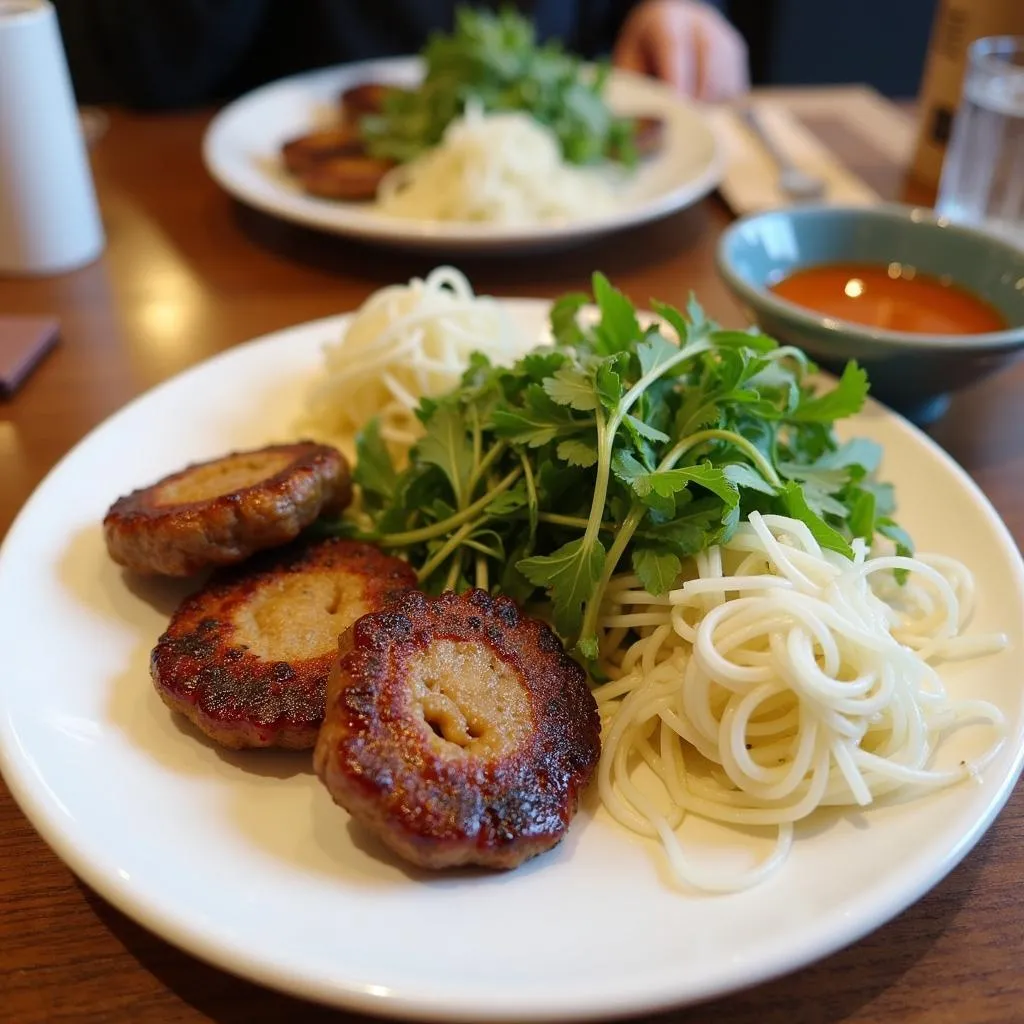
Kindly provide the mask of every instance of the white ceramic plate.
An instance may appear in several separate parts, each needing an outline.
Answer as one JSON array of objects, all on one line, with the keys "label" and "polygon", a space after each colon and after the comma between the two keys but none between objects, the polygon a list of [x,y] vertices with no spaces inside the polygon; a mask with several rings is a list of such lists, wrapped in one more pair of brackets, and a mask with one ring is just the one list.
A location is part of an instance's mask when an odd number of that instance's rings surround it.
[{"label": "white ceramic plate", "polygon": [[355,64],[298,75],[261,87],[227,106],[210,124],[202,146],[207,169],[223,188],[241,200],[268,213],[321,230],[410,248],[441,249],[453,252],[531,250],[560,246],[654,219],[689,206],[712,190],[721,178],[720,162],[713,130],[698,108],[656,81],[628,73],[613,71],[608,84],[608,102],[620,114],[661,116],[666,122],[666,144],[658,156],[646,162],[625,189],[623,207],[613,214],[573,223],[522,227],[409,220],[382,215],[373,205],[335,202],[305,195],[279,162],[279,148],[286,141],[336,117],[337,98],[344,87],[370,80],[412,85],[421,77],[421,65],[416,58],[396,58]]},{"label": "white ceramic plate", "polygon": [[[17,800],[46,840],[77,874],[123,911],[174,943],[228,970],[299,995],[382,1014],[468,1020],[595,1016],[637,1012],[712,996],[796,968],[860,937],[906,907],[949,871],[980,837],[1007,797],[1022,763],[1022,705],[1019,669],[1024,621],[1024,574],[1014,543],[984,497],[951,460],[915,429],[876,406],[858,418],[856,430],[885,444],[885,473],[897,483],[902,518],[924,549],[941,549],[969,562],[981,584],[976,628],[1006,630],[1012,641],[1006,653],[945,672],[951,689],[996,701],[1009,715],[1010,740],[980,782],[860,814],[821,817],[800,830],[791,859],[768,883],[740,895],[708,897],[672,889],[656,845],[627,834],[591,805],[581,811],[562,846],[511,873],[426,875],[405,869],[354,829],[312,775],[306,755],[219,752],[169,714],[148,682],[147,657],[182,589],[174,583],[141,585],[126,578],[105,555],[99,521],[113,498],[195,459],[290,436],[307,381],[317,372],[321,344],[340,335],[343,317],[295,327],[230,351],[154,389],[91,433],[44,481],[16,521],[0,553],[0,767]],[[706,827],[686,833],[694,846],[743,863],[768,847],[764,836],[744,839]],[[967,756],[985,740],[980,727],[956,736],[943,760]],[[544,304],[519,302],[508,306],[529,330],[542,331]]]}]

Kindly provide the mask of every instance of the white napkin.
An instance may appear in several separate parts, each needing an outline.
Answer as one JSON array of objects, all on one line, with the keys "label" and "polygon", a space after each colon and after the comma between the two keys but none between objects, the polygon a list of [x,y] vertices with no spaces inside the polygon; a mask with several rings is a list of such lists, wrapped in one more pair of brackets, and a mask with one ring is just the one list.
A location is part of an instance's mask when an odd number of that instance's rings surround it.
[{"label": "white napkin", "polygon": [[[739,215],[790,205],[793,201],[778,189],[778,168],[756,135],[734,109],[720,106],[711,112],[712,122],[723,150],[726,164],[720,191],[734,212]],[[821,201],[838,204],[870,204],[880,201],[880,196],[847,168],[794,116],[774,100],[754,101],[760,122],[779,150],[803,171],[822,177],[827,185]]]}]

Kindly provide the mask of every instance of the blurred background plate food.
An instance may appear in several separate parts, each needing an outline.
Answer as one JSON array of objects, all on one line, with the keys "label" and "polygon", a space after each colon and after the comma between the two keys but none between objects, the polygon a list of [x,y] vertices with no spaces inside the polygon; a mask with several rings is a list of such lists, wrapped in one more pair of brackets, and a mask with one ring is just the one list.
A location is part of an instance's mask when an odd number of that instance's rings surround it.
[{"label": "blurred background plate food", "polygon": [[621,208],[610,214],[569,223],[522,226],[407,220],[384,215],[371,204],[333,201],[307,196],[285,171],[279,159],[280,146],[286,140],[332,122],[336,115],[338,96],[343,89],[363,82],[379,81],[412,86],[420,80],[422,65],[418,58],[395,58],[351,64],[293,76],[254,90],[225,107],[212,121],[204,138],[203,155],[208,170],[221,187],[240,200],[267,213],[319,230],[400,247],[450,252],[498,252],[562,247],[653,220],[690,206],[715,188],[721,178],[721,161],[715,133],[701,109],[654,80],[620,71],[610,73],[606,97],[617,114],[661,117],[667,122],[663,151],[643,164],[625,188]]}]

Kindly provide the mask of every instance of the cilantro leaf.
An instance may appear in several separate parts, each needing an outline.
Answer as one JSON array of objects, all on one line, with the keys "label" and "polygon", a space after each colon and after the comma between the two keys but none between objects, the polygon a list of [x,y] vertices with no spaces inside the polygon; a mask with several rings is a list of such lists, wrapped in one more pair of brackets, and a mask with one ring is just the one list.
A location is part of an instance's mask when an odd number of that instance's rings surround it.
[{"label": "cilantro leaf", "polygon": [[526,486],[522,482],[511,489],[495,497],[485,508],[486,516],[493,518],[499,518],[510,515],[526,506],[528,499]]},{"label": "cilantro leaf", "polygon": [[553,600],[554,620],[557,631],[565,638],[573,638],[579,635],[583,617],[583,608],[601,574],[607,553],[599,540],[585,545],[585,538],[581,537],[566,544],[551,554],[523,559],[517,563],[517,569],[534,585],[545,589]]},{"label": "cilantro leaf", "polygon": [[691,483],[696,483],[709,490],[722,500],[729,509],[738,503],[738,491],[735,485],[729,481],[723,470],[706,463],[697,466],[649,471],[628,452],[618,452],[613,461],[613,469],[617,476],[632,487],[638,497],[645,498],[653,493],[662,497],[668,497],[685,488]]},{"label": "cilantro leaf", "polygon": [[525,405],[521,407],[499,407],[492,412],[491,419],[495,433],[500,437],[533,447],[538,447],[549,443],[565,431],[574,429],[574,421],[568,408],[559,405],[551,399],[539,384],[529,384],[524,393]]},{"label": "cilantro leaf", "polygon": [[590,300],[590,296],[585,293],[569,293],[561,297],[552,305],[549,316],[552,331],[556,344],[564,346],[573,346],[581,342],[584,336],[577,319],[578,313]]},{"label": "cilantro leaf", "polygon": [[661,595],[672,589],[679,577],[682,564],[680,558],[673,552],[650,547],[636,547],[632,555],[632,565],[645,590],[655,595]]},{"label": "cilantro leaf", "polygon": [[598,459],[598,454],[596,445],[577,438],[570,438],[559,443],[556,450],[558,457],[572,465],[584,468],[588,468],[594,465]]},{"label": "cilantro leaf", "polygon": [[824,468],[838,468],[854,466],[861,466],[868,474],[877,471],[881,462],[882,448],[878,443],[862,438],[856,438],[845,443],[834,450],[822,456],[817,460],[817,464]]},{"label": "cilantro leaf", "polygon": [[876,510],[876,504],[874,495],[867,491],[858,491],[851,502],[848,519],[848,525],[853,536],[862,538],[870,542],[875,532]]},{"label": "cilantro leaf", "polygon": [[675,333],[681,346],[685,344],[689,336],[690,326],[680,312],[675,308],[665,303],[652,299],[651,306],[654,311]]},{"label": "cilantro leaf", "polygon": [[778,343],[773,339],[763,334],[738,331],[719,330],[712,332],[709,340],[719,349],[746,350],[754,353],[763,354],[770,352],[778,348]]},{"label": "cilantro leaf", "polygon": [[771,484],[753,467],[744,463],[730,463],[721,468],[726,479],[738,488],[746,488],[770,495],[776,495],[776,488]]},{"label": "cilantro leaf", "polygon": [[672,551],[681,558],[689,557],[717,542],[721,532],[721,504],[713,500],[701,502],[694,502],[683,515],[664,523],[643,526],[638,533],[638,543],[646,544],[651,542]]},{"label": "cilantro leaf", "polygon": [[544,348],[526,354],[512,372],[508,371],[509,376],[513,378],[521,377],[525,383],[539,383],[560,368],[569,364],[570,360],[567,354],[556,349]]},{"label": "cilantro leaf", "polygon": [[659,430],[636,417],[628,413],[624,420],[631,432],[649,441],[662,442],[666,442],[670,440],[670,436],[663,431]]},{"label": "cilantro leaf", "polygon": [[375,418],[367,423],[357,436],[356,443],[357,458],[353,478],[363,491],[365,501],[368,496],[385,502],[393,497],[398,476],[386,445],[381,436],[379,419]]},{"label": "cilantro leaf", "polygon": [[837,552],[852,559],[853,552],[847,540],[836,530],[827,524],[824,519],[811,509],[799,484],[792,482],[783,487],[782,496],[789,515],[805,523],[813,536],[823,548]]},{"label": "cilantro leaf", "polygon": [[883,517],[877,521],[878,532],[896,544],[898,555],[913,555],[914,545],[910,536],[891,518]]},{"label": "cilantro leaf", "polygon": [[867,396],[869,387],[866,372],[854,362],[847,363],[837,386],[831,390],[802,401],[787,418],[797,422],[831,422],[837,419],[852,415],[861,410]]},{"label": "cilantro leaf", "polygon": [[546,394],[558,405],[569,406],[579,411],[588,411],[596,409],[599,401],[592,379],[588,373],[582,369],[565,367],[556,371],[554,375],[545,379],[542,386]]},{"label": "cilantro leaf", "polygon": [[681,348],[667,340],[659,333],[648,334],[645,339],[636,346],[642,376],[664,365],[679,354]]},{"label": "cilantro leaf", "polygon": [[617,371],[614,360],[607,360],[598,367],[595,377],[596,392],[599,400],[608,410],[613,410],[621,399],[623,394],[623,387],[621,377]]},{"label": "cilantro leaf", "polygon": [[461,505],[468,496],[468,483],[473,470],[474,460],[472,443],[467,433],[465,422],[453,408],[441,407],[436,410],[427,423],[427,433],[417,446],[418,457],[421,462],[437,466],[443,471],[450,482],[457,504]]},{"label": "cilantro leaf", "polygon": [[593,293],[601,314],[600,323],[593,329],[598,351],[602,354],[611,354],[628,350],[642,334],[633,304],[625,296],[622,292],[614,288],[603,274],[595,272],[592,279]]},{"label": "cilantro leaf", "polygon": [[693,328],[702,328],[708,323],[703,308],[698,301],[695,294],[691,292],[687,304],[687,315]]}]

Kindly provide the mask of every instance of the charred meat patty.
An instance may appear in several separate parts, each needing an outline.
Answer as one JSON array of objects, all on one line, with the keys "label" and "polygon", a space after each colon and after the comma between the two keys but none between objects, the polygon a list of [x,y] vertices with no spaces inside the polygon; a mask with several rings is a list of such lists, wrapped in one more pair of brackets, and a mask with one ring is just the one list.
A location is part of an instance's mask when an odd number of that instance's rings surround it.
[{"label": "charred meat patty", "polygon": [[286,169],[296,176],[307,193],[322,198],[352,202],[372,200],[384,176],[396,165],[393,160],[375,158],[369,153],[359,128],[359,121],[363,116],[381,113],[388,97],[404,90],[386,83],[368,82],[346,88],[339,98],[342,120],[340,125],[316,130],[288,140],[281,146],[281,156]]},{"label": "charred meat patty", "polygon": [[365,148],[356,128],[352,126],[343,126],[336,128],[326,128],[291,139],[282,145],[281,153],[286,169],[293,174],[301,174],[321,161],[341,156],[363,155]]},{"label": "charred meat patty", "polygon": [[324,714],[326,682],[337,652],[339,636],[359,617],[386,607],[417,581],[408,564],[366,544],[336,538],[309,544],[298,544],[258,556],[244,566],[218,573],[203,588],[182,602],[151,655],[151,674],[158,693],[169,707],[184,714],[213,740],[229,748],[276,746],[290,748],[312,748]]},{"label": "charred meat patty", "polygon": [[407,593],[391,610],[362,616],[341,638],[338,658],[329,679],[325,720],[314,751],[315,770],[337,802],[403,857],[425,868],[470,864],[509,869],[559,843],[576,811],[580,795],[593,774],[600,753],[599,714],[582,669],[565,652],[549,626],[525,616],[510,599],[475,590],[460,595]]},{"label": "charred meat patty", "polygon": [[290,542],[322,513],[342,510],[352,498],[349,467],[341,453],[331,447],[306,441],[232,453],[217,459],[193,465],[117,500],[107,513],[103,522],[107,550],[116,562],[140,573],[186,576],[205,568],[237,563],[259,550]]},{"label": "charred meat patty", "polygon": [[304,189],[307,193],[322,198],[354,202],[373,200],[383,178],[395,165],[394,161],[376,158],[363,154],[338,154],[315,162],[301,172],[299,176]]}]

